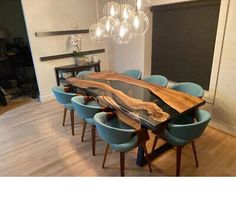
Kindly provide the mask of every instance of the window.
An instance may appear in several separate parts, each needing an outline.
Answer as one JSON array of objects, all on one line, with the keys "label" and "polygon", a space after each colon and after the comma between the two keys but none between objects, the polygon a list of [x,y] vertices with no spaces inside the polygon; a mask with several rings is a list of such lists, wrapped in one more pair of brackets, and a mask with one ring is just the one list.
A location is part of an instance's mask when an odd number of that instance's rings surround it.
[{"label": "window", "polygon": [[207,0],[203,1],[198,1],[166,5],[152,7],[153,17],[153,31],[152,54],[152,74],[164,74],[170,81],[180,82],[189,81],[194,82],[202,86],[205,90],[209,90],[216,36],[219,16],[220,4],[220,0]]}]

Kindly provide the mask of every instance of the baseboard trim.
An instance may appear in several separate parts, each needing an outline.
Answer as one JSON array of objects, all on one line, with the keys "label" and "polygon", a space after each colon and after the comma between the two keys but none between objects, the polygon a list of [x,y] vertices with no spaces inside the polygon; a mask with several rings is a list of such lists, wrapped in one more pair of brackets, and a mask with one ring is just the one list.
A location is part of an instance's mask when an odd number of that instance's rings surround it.
[{"label": "baseboard trim", "polygon": [[236,126],[231,125],[218,121],[213,119],[210,124],[210,126],[211,126],[217,129],[233,136],[236,136]]},{"label": "baseboard trim", "polygon": [[55,99],[55,97],[51,94],[48,95],[40,96],[40,98],[39,98],[41,102],[45,102],[50,101]]}]

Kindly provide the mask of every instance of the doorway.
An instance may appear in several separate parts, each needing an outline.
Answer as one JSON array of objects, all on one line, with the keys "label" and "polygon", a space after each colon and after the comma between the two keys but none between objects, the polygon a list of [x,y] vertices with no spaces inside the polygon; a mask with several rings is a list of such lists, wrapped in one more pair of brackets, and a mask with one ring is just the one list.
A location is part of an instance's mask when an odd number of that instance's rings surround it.
[{"label": "doorway", "polygon": [[0,0],[0,99],[0,105],[9,105],[13,102],[18,99],[25,100],[34,99],[38,98],[39,92],[35,72],[28,38],[21,2],[21,0]]}]

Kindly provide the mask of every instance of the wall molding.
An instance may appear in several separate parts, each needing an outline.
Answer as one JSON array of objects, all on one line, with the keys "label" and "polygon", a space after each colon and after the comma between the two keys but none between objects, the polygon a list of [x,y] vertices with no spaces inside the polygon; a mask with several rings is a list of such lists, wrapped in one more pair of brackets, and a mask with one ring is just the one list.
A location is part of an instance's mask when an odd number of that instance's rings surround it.
[{"label": "wall molding", "polygon": [[54,100],[56,98],[52,95],[54,94],[50,94],[48,95],[40,96],[39,98],[40,102],[43,102],[41,103]]},{"label": "wall molding", "polygon": [[211,122],[210,121],[210,126],[216,129],[228,134],[232,136],[236,136],[236,126],[225,123],[226,122],[219,121],[213,118]]}]

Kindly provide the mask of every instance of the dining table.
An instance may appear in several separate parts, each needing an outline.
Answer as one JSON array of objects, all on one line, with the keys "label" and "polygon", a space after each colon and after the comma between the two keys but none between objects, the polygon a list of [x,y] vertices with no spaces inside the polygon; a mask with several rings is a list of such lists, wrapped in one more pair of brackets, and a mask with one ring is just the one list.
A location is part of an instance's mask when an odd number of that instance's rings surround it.
[{"label": "dining table", "polygon": [[[144,143],[146,143],[150,138],[148,134],[148,130],[151,130],[156,136],[160,136],[166,128],[169,122],[185,114],[192,114],[197,109],[205,104],[205,100],[190,95],[186,93],[174,90],[170,88],[160,86],[142,80],[138,80],[120,73],[117,73],[113,71],[103,71],[101,72],[95,72],[75,78],[69,78],[66,80],[68,84],[90,96],[94,96],[100,103],[117,111],[120,112],[128,118],[131,119],[139,124],[142,131],[141,135]],[[165,144],[157,148],[149,154],[149,158],[152,160],[166,151],[174,147],[166,142]],[[146,160],[142,146],[138,146],[137,158],[136,163],[138,166],[142,166],[146,164]]]}]

